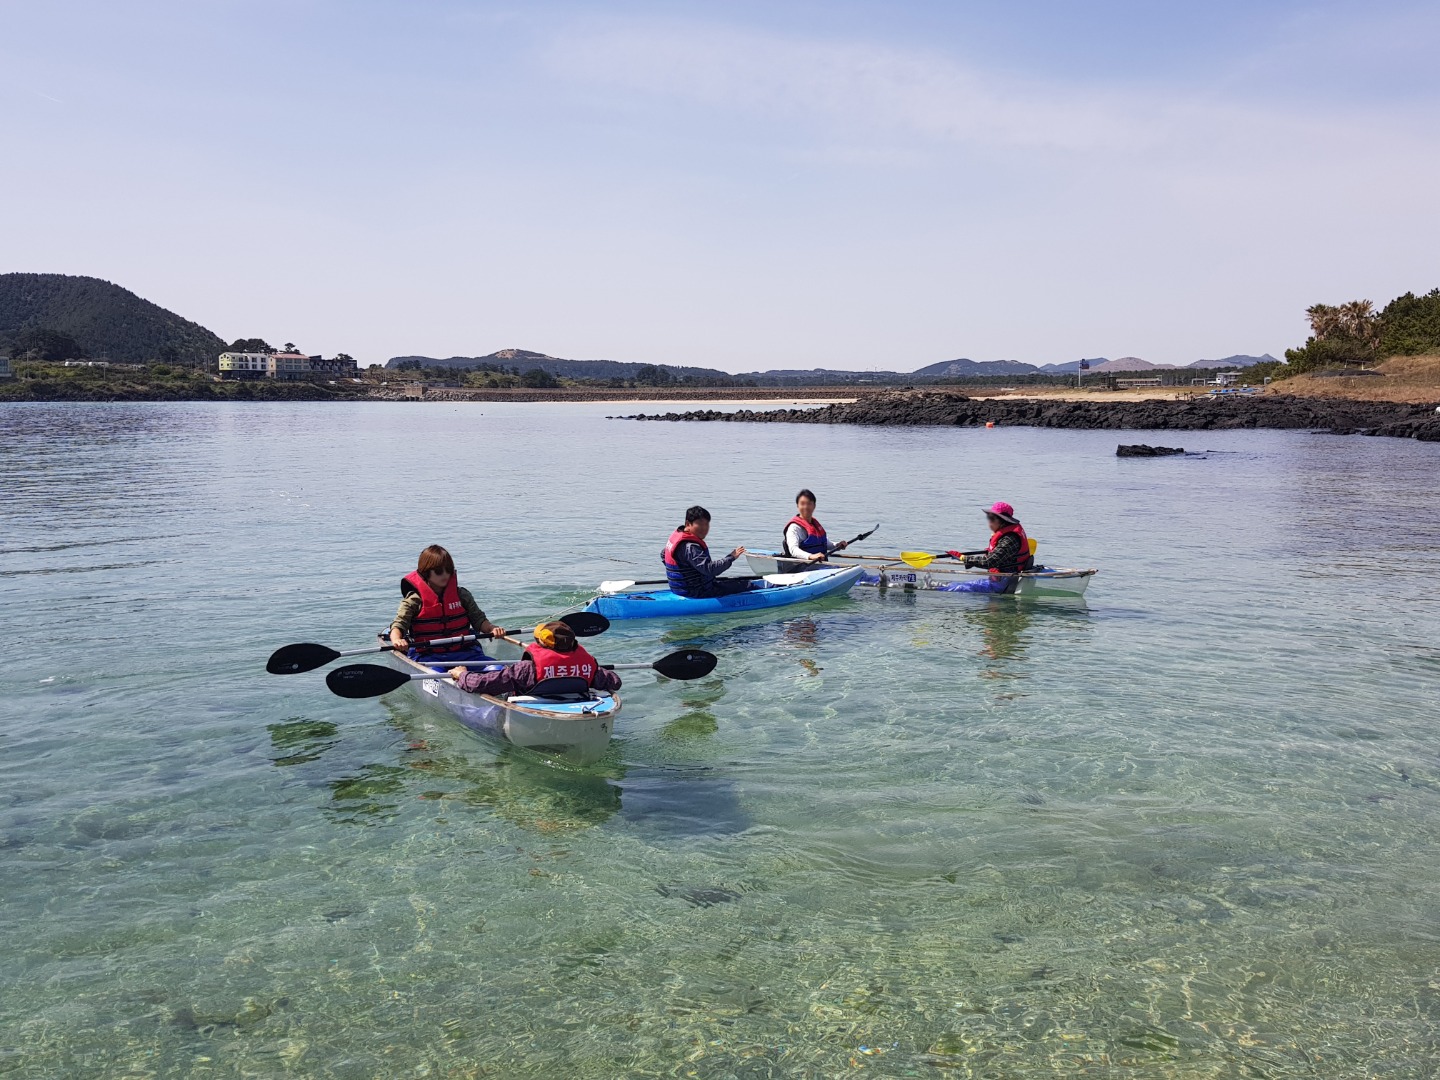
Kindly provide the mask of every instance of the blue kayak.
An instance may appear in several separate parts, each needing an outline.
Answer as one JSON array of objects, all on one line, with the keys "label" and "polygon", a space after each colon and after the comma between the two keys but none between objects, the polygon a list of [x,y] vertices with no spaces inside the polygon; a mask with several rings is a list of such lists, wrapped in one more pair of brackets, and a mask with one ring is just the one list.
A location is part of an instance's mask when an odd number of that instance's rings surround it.
[{"label": "blue kayak", "polygon": [[792,605],[847,591],[859,580],[864,571],[862,567],[844,567],[789,574],[773,574],[755,583],[756,587],[744,592],[709,598],[693,598],[680,596],[667,589],[605,593],[591,600],[583,610],[600,614],[611,620],[702,615],[763,609]]}]

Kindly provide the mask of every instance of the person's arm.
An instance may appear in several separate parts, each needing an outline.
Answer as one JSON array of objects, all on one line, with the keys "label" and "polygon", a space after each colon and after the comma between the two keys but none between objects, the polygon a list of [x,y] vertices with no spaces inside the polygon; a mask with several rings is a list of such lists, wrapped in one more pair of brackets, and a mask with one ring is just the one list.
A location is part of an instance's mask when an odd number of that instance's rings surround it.
[{"label": "person's arm", "polygon": [[489,622],[488,618],[475,600],[472,593],[466,587],[460,587],[458,591],[461,602],[470,620],[471,626],[477,635],[492,634],[498,637],[505,633],[504,629]]},{"label": "person's arm", "polygon": [[404,596],[400,602],[395,620],[391,623],[390,634],[391,644],[400,649],[407,648],[412,623],[424,604],[418,594],[413,592]]},{"label": "person's arm", "polygon": [[622,684],[620,676],[614,671],[602,667],[597,673],[593,684],[595,689],[613,692],[619,690]]},{"label": "person's arm", "polygon": [[740,549],[721,559],[711,559],[699,543],[687,543],[680,546],[676,553],[678,560],[708,579],[719,577],[728,570],[743,549]]},{"label": "person's arm", "polygon": [[525,693],[536,684],[534,664],[528,660],[513,664],[509,664],[495,671],[471,671],[463,667],[452,668],[449,673],[461,689],[469,693],[499,695]]},{"label": "person's arm", "polygon": [[1019,566],[1018,560],[1020,543],[1017,534],[1009,533],[1000,538],[997,542],[994,550],[982,555],[966,556],[964,566],[989,569],[1009,564]]},{"label": "person's arm", "polygon": [[[806,538],[806,532],[800,525],[792,523],[785,528],[784,537],[786,550],[790,553],[786,557],[798,560],[815,561],[821,560],[824,556],[818,553],[808,553],[801,548],[801,544]],[[828,550],[834,550],[832,545]]]}]

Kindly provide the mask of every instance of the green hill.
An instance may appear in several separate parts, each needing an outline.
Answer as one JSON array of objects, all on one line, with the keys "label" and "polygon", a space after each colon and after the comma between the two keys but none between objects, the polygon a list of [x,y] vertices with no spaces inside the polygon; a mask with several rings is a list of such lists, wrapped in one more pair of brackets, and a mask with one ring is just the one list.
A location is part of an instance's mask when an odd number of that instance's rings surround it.
[{"label": "green hill", "polygon": [[93,277],[56,274],[0,273],[0,350],[16,347],[46,331],[72,337],[84,356],[135,364],[155,360],[211,368],[227,344],[207,329],[139,297],[124,288]]},{"label": "green hill", "polygon": [[[392,369],[419,368],[433,368],[455,370],[507,370],[518,368],[521,372],[538,368],[556,377],[583,379],[635,378],[648,364],[602,360],[570,360],[528,350],[508,348],[484,356],[437,358],[422,356],[399,356],[390,358],[385,366]],[[717,369],[699,367],[663,365],[675,379],[689,376],[694,378],[729,380],[735,377]]]}]

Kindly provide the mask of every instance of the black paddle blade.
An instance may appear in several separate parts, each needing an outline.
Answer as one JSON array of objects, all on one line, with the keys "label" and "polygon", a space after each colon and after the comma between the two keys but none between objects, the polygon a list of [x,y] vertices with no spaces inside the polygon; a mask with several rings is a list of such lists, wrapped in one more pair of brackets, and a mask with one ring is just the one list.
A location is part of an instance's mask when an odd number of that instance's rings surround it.
[{"label": "black paddle blade", "polygon": [[879,529],[879,522],[877,525],[870,530],[861,534],[849,543],[857,543],[866,539]]},{"label": "black paddle blade", "polygon": [[655,671],[668,678],[678,680],[692,680],[701,678],[713,671],[717,664],[717,657],[706,651],[695,649],[675,651],[655,662],[652,666]]},{"label": "black paddle blade", "polygon": [[331,691],[338,696],[355,699],[379,696],[399,688],[411,681],[409,676],[404,672],[384,666],[368,664],[352,664],[331,670],[326,677],[326,684]]},{"label": "black paddle blade", "polygon": [[576,637],[590,637],[602,634],[610,628],[610,621],[601,614],[581,611],[561,616],[559,620],[569,626],[574,633]]},{"label": "black paddle blade", "polygon": [[310,671],[322,666],[340,657],[340,653],[323,645],[312,643],[297,643],[282,647],[274,652],[267,661],[266,670],[272,674],[289,674]]}]

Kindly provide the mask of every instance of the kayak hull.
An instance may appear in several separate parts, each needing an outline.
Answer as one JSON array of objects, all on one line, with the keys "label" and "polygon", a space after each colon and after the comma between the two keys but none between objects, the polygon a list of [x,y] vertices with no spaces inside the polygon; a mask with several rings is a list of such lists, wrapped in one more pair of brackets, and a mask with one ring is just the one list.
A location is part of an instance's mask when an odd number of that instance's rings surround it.
[{"label": "kayak hull", "polygon": [[[862,572],[856,583],[861,586],[927,591],[959,591],[955,586],[988,574],[985,570],[963,568],[954,562],[947,566],[938,561],[920,571],[898,560],[892,562],[876,559],[856,568]],[[1070,598],[1083,596],[1096,569],[1048,569],[1020,575],[1020,580],[1013,594],[1022,597],[1047,597]],[[747,552],[746,559],[752,571],[758,574],[783,573],[799,564],[777,552]],[[838,561],[810,565],[840,566]]]},{"label": "kayak hull", "polygon": [[792,605],[846,592],[860,580],[865,572],[862,568],[828,566],[817,571],[783,575],[794,580],[727,596],[697,599],[679,596],[667,589],[602,594],[589,601],[584,610],[600,614],[611,620],[650,618],[672,618],[759,610]]},{"label": "kayak hull", "polygon": [[[617,695],[591,689],[588,700],[537,699],[524,694],[505,697],[466,693],[452,679],[413,680],[412,685],[423,701],[441,706],[462,725],[485,738],[525,748],[544,757],[579,766],[592,764],[602,758],[608,749],[622,701]],[[498,659],[519,659],[523,649],[513,644],[501,641],[485,643],[486,652]],[[391,664],[410,674],[436,669],[394,652],[388,654]],[[478,669],[483,665],[473,662],[465,666]]]}]

